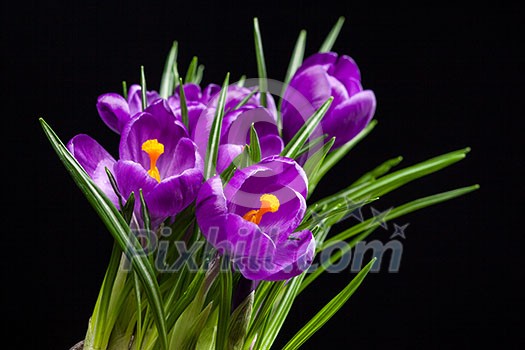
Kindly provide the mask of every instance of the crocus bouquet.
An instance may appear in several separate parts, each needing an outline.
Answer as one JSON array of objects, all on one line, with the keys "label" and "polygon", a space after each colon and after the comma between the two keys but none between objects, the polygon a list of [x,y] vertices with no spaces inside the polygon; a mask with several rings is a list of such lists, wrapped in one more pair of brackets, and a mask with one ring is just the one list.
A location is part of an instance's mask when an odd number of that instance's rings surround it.
[{"label": "crocus bouquet", "polygon": [[[98,349],[270,349],[290,312],[295,298],[356,245],[383,223],[411,212],[476,190],[476,185],[417,199],[355,224],[336,234],[331,231],[332,226],[384,195],[412,181],[444,168],[464,158],[469,149],[458,150],[391,173],[401,158],[387,160],[337,193],[310,204],[309,199],[325,174],[374,128],[375,94],[362,86],[360,69],[352,58],[331,51],[344,19],[340,17],[316,53],[304,59],[306,32],[301,30],[283,83],[267,79],[259,23],[254,19],[254,32],[258,77],[254,79],[241,78],[230,85],[229,72],[221,85],[200,86],[204,68],[194,58],[183,76],[178,72],[176,41],[167,57],[159,91],[148,89],[143,68],[139,84],[123,85],[123,93],[107,93],[99,96],[96,107],[104,123],[120,137],[118,158],[111,154],[92,137],[80,133],[64,145],[45,120],[40,120],[44,131],[56,152],[113,237],[114,246],[85,337],[77,348]],[[331,318],[360,285],[376,260],[372,258],[337,295],[295,334],[291,334],[284,350],[297,349]],[[317,255],[330,249],[333,254],[319,263],[315,263]]]}]

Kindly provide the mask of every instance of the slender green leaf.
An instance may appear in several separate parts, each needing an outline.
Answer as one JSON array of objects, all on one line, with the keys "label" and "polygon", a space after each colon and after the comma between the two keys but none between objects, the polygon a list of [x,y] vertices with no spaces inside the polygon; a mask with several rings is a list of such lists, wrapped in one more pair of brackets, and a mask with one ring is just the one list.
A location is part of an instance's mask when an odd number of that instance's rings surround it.
[{"label": "slender green leaf", "polygon": [[461,196],[478,189],[480,185],[475,185],[461,188],[417,199],[392,209],[385,215],[382,214],[380,219],[376,216],[366,220],[336,235],[325,241],[323,245],[318,249],[321,251],[341,241],[343,241],[370,228],[412,212],[418,210]]},{"label": "slender green leaf", "polygon": [[296,159],[302,155],[320,144],[322,144],[328,136],[328,134],[324,134],[316,138],[312,141],[311,142],[307,142],[299,151],[296,156]]},{"label": "slender green leaf", "polygon": [[457,162],[465,158],[470,149],[466,148],[464,149],[455,151],[432,158],[425,161],[389,174],[369,183],[363,183],[354,187],[349,187],[333,195],[321,200],[310,206],[309,210],[321,212],[333,206],[337,203],[346,203],[349,201],[360,201],[367,198],[381,196],[405,184],[432,173],[436,172]]},{"label": "slender green leaf", "polygon": [[[220,296],[219,313],[217,335],[217,350],[221,350],[226,349],[227,343],[228,326],[230,321],[231,304],[232,294],[232,274],[228,263],[228,267],[226,270],[223,266],[219,275],[220,289]],[[228,258],[223,256],[221,260],[221,265],[223,265],[223,260]]]},{"label": "slender green leaf", "polygon": [[215,172],[217,158],[220,141],[221,131],[224,114],[224,110],[227,93],[229,82],[229,73],[227,73],[224,81],[222,87],[219,97],[216,110],[211,128],[210,133],[206,155],[205,168],[204,174],[206,179],[214,176]]},{"label": "slender green leaf", "polygon": [[266,67],[263,49],[261,35],[258,20],[257,18],[254,18],[254,36],[255,46],[257,65],[259,80],[260,102],[263,107],[267,107],[267,76]]},{"label": "slender green leaf", "polygon": [[93,313],[89,321],[87,333],[84,341],[87,348],[91,347],[96,348],[101,346],[104,342],[104,336],[108,331],[106,328],[108,316],[108,312],[113,286],[117,272],[122,251],[115,241],[112,251],[110,259],[104,278],[94,309]]},{"label": "slender green leaf", "polygon": [[232,110],[236,110],[240,108],[246,104],[258,91],[258,88],[256,87],[254,88],[253,88],[251,92],[242,99]]},{"label": "slender green leaf", "polygon": [[350,186],[356,186],[361,184],[367,182],[373,181],[389,172],[392,168],[396,166],[403,160],[403,156],[399,156],[388,160],[378,166],[372,170],[368,172],[363,175]]},{"label": "slender green leaf", "polygon": [[306,122],[297,132],[294,137],[290,140],[281,153],[282,156],[286,157],[295,158],[301,149],[310,137],[328,110],[333,100],[333,97],[329,97],[323,104]]},{"label": "slender green leaf", "polygon": [[252,124],[250,128],[250,142],[249,153],[252,164],[254,163],[258,163],[261,159],[261,150],[258,135],[253,123]]},{"label": "slender green leaf", "polygon": [[230,321],[227,332],[228,334],[227,342],[228,344],[227,349],[238,350],[242,350],[244,343],[253,308],[254,292],[252,291],[234,311],[231,316]]},{"label": "slender green leaf", "polygon": [[146,79],[145,75],[144,66],[140,66],[140,71],[141,92],[142,110],[145,110],[147,107],[147,92]]},{"label": "slender green leaf", "polygon": [[128,97],[128,93],[127,82],[126,81],[122,81],[122,82],[123,95],[122,95],[126,101]]},{"label": "slender green leaf", "polygon": [[374,226],[353,239],[349,242],[343,246],[331,255],[329,259],[325,261],[318,265],[314,271],[308,273],[303,281],[299,290],[298,294],[300,293],[310,285],[325,271],[330,267],[334,265],[342,256],[350,251],[358,242],[362,241],[378,228],[378,226]]},{"label": "slender green leaf", "polygon": [[180,98],[181,118],[183,123],[186,127],[187,128],[189,127],[189,123],[188,110],[186,98],[184,90],[184,86],[182,78],[179,78],[179,92]]},{"label": "slender green leaf", "polygon": [[284,80],[279,100],[277,118],[277,123],[278,129],[281,133],[282,127],[282,119],[281,110],[285,91],[293,76],[302,63],[303,61],[306,43],[306,37],[307,33],[305,30],[301,30],[298,37],[293,51],[290,60]]},{"label": "slender green leaf", "polygon": [[[335,141],[335,137],[332,137],[331,139],[312,155],[308,158],[303,167],[303,168],[310,182],[315,183],[315,178],[317,177],[317,173],[324,159],[328,153],[331,149]],[[313,191],[313,190],[310,185],[309,192],[309,196]]]},{"label": "slender green leaf", "polygon": [[216,347],[216,340],[218,317],[218,312],[219,308],[216,307],[209,316],[207,321],[202,330],[196,344],[195,350],[214,350]]},{"label": "slender green leaf", "polygon": [[173,94],[174,85],[176,81],[174,75],[173,68],[176,64],[177,57],[178,51],[178,42],[174,41],[165,62],[163,73],[161,78],[161,82],[160,86],[159,93],[162,98],[166,99]]},{"label": "slender green leaf", "polygon": [[194,79],[194,83],[196,84],[200,84],[202,80],[205,67],[204,65],[200,64],[199,64],[196,71]]},{"label": "slender green leaf", "polygon": [[319,52],[326,52],[331,51],[333,47],[345,20],[345,18],[343,17],[339,17],[337,21],[325,39],[319,50]]},{"label": "slender green leaf", "polygon": [[244,85],[246,81],[246,75],[242,75],[239,79],[237,83],[235,84],[240,87],[244,87]]},{"label": "slender green leaf", "polygon": [[354,293],[361,284],[375,262],[377,258],[374,257],[352,280],[344,289],[340,292],[324,307],[304,326],[300,329],[296,335],[284,346],[283,350],[296,350],[303,344],[329,320],[348,300]]},{"label": "slender green leaf", "polygon": [[351,140],[347,143],[339,148],[331,152],[325,159],[318,172],[318,180],[322,179],[325,174],[334,166],[356,145],[370,133],[377,124],[377,120],[372,120],[366,127]]},{"label": "slender green leaf", "polygon": [[285,95],[284,94],[284,90],[287,85],[291,80],[293,76],[297,70],[301,65],[303,61],[306,43],[306,38],[307,34],[306,30],[301,30],[298,37],[293,51],[291,57],[287,70],[284,81],[283,92],[282,90],[281,96]]},{"label": "slender green leaf", "polygon": [[84,194],[112,235],[131,261],[133,269],[136,271],[149,301],[152,306],[152,311],[161,339],[161,347],[167,350],[167,334],[164,319],[164,313],[161,295],[153,269],[145,255],[137,249],[141,249],[136,238],[122,216],[113,204],[102,191],[98,188],[80,165],[67,149],[59,138],[47,123],[40,117],[40,122],[45,133],[55,151],[69,172],[79,188]]},{"label": "slender green leaf", "polygon": [[187,83],[192,83],[195,81],[195,77],[197,69],[198,63],[198,58],[195,56],[194,56],[188,67],[188,69],[185,76],[184,82]]}]

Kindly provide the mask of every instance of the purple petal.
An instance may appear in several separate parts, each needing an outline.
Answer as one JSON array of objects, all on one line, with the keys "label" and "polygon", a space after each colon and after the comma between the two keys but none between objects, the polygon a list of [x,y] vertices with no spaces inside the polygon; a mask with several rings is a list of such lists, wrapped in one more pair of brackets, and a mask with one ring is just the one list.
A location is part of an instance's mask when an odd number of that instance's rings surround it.
[{"label": "purple petal", "polygon": [[67,147],[70,152],[96,184],[117,207],[119,204],[117,196],[114,191],[107,174],[105,168],[108,168],[110,172],[114,175],[114,168],[116,161],[99,143],[87,135],[83,134],[79,134],[73,138],[68,142]]},{"label": "purple petal", "polygon": [[372,118],[374,114],[376,106],[376,101],[374,93],[368,89],[355,95],[340,105],[335,108],[331,114],[326,116],[322,123],[323,132],[336,137],[333,149],[337,148],[349,141],[365,128]]},{"label": "purple petal", "polygon": [[127,199],[132,192],[134,192],[137,206],[140,202],[139,199],[139,189],[141,189],[144,195],[148,193],[159,184],[156,180],[150,176],[144,168],[139,164],[135,162],[127,160],[119,160],[114,167],[115,175],[121,194]]},{"label": "purple petal", "polygon": [[338,60],[334,68],[333,75],[336,78],[340,81],[346,86],[349,79],[354,79],[358,81],[361,81],[360,71],[355,61],[350,57],[346,55],[342,55]]},{"label": "purple petal", "polygon": [[260,262],[260,259],[266,259],[274,253],[275,249],[275,245],[271,239],[261,231],[258,226],[245,220],[237,215],[228,213],[226,203],[226,199],[223,192],[223,186],[220,177],[216,176],[211,178],[202,185],[196,200],[196,215],[197,221],[204,235],[211,244],[222,252],[231,255],[233,259],[247,259],[251,261]]},{"label": "purple petal", "polygon": [[190,168],[179,174],[163,180],[159,183],[146,194],[145,199],[148,206],[150,213],[153,217],[169,217],[177,214],[194,201],[196,197],[203,180],[202,171],[194,168]]},{"label": "purple petal", "polygon": [[231,144],[245,144],[249,143],[251,125],[254,124],[259,137],[268,134],[278,135],[277,122],[267,109],[262,107],[255,108],[251,107],[248,107],[228,113],[225,117],[222,127],[222,133],[221,142]]},{"label": "purple petal", "polygon": [[286,143],[291,139],[310,116],[331,96],[332,88],[330,83],[328,74],[319,66],[313,66],[304,70],[293,78],[284,95],[282,107],[283,133],[283,137]]},{"label": "purple petal", "polygon": [[195,169],[202,172],[203,168],[203,161],[197,151],[197,146],[188,138],[181,138],[175,148],[172,154],[166,157],[164,162],[158,164],[158,168],[161,175],[162,176],[166,177],[180,174],[188,169]]},{"label": "purple petal", "polygon": [[217,173],[222,173],[225,169],[229,167],[233,160],[240,154],[241,154],[244,149],[245,145],[228,144],[224,144],[219,146],[218,156],[217,161],[217,170],[216,168]]},{"label": "purple petal", "polygon": [[[142,97],[141,86],[137,84],[130,85],[128,92],[128,101],[130,113],[131,117],[132,116],[143,111],[142,106]],[[155,101],[160,98],[159,94],[155,91],[147,91],[146,96],[147,106],[151,105]]]},{"label": "purple petal", "polygon": [[333,52],[327,52],[323,53],[317,53],[310,56],[304,60],[302,64],[298,69],[295,74],[296,75],[300,74],[300,73],[309,68],[315,66],[322,67],[324,71],[330,73],[333,71],[333,67],[337,60],[338,55]]},{"label": "purple petal", "polygon": [[264,158],[280,154],[284,148],[284,144],[282,138],[277,135],[268,134],[270,135],[265,135],[259,138],[260,145],[261,151],[261,158]]},{"label": "purple petal", "polygon": [[[170,162],[170,157],[173,155],[178,142],[183,137],[187,137],[186,130],[178,120],[172,115],[167,114],[153,115],[147,112],[143,112],[132,119],[126,126],[123,131],[119,147],[120,159],[127,160],[131,160],[141,164],[144,168],[149,169],[150,160],[148,154],[142,150],[142,145],[146,140],[156,139],[164,145],[164,153],[158,158],[157,167],[160,168],[165,166],[164,164]],[[170,176],[172,174],[160,174],[164,177]]]},{"label": "purple petal", "polygon": [[248,208],[258,207],[259,203],[259,197],[264,193],[266,189],[273,191],[282,204],[295,198],[287,191],[276,192],[272,189],[274,185],[287,186],[299,193],[305,198],[308,190],[307,183],[307,179],[303,169],[292,159],[276,156],[272,156],[261,160],[260,162],[246,168],[237,170],[224,189],[225,194],[230,206],[240,206]]},{"label": "purple petal", "polygon": [[109,128],[117,133],[120,133],[125,124],[129,121],[130,117],[130,112],[129,107],[127,102],[121,95],[114,93],[108,93],[98,97],[96,107],[101,118],[104,122]]},{"label": "purple petal", "polygon": [[283,237],[277,244],[277,248],[270,264],[266,265],[266,270],[250,275],[244,277],[255,279],[259,279],[271,281],[284,280],[297,276],[307,270],[311,265],[315,252],[315,239],[310,231],[304,230],[305,231],[294,232],[287,237]]}]

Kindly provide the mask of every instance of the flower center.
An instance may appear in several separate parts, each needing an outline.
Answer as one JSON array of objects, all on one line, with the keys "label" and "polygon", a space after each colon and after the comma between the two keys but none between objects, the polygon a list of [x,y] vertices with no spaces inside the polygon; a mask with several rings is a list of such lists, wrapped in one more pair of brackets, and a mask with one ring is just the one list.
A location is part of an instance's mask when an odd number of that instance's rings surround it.
[{"label": "flower center", "polygon": [[246,220],[254,223],[259,225],[262,218],[265,213],[270,212],[274,213],[279,209],[280,203],[278,199],[275,195],[271,194],[263,194],[260,198],[261,206],[260,204],[260,209],[256,210],[250,210],[242,217]]},{"label": "flower center", "polygon": [[147,173],[159,182],[160,182],[160,174],[158,169],[156,163],[158,159],[164,152],[164,146],[161,142],[160,144],[157,139],[149,139],[142,144],[142,150],[147,153],[150,159],[150,168]]}]

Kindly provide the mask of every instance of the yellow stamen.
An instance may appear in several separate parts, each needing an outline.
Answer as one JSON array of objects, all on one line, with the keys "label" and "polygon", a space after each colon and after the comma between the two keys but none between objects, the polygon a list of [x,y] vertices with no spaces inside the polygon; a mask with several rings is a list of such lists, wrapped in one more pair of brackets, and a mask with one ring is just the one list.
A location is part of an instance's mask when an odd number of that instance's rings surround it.
[{"label": "yellow stamen", "polygon": [[275,212],[280,208],[280,203],[278,199],[275,195],[271,194],[263,194],[260,198],[261,204],[260,209],[256,210],[251,210],[244,215],[243,218],[248,221],[252,222],[258,225],[262,219],[263,215],[268,212]]},{"label": "yellow stamen", "polygon": [[156,163],[158,159],[164,152],[164,146],[161,142],[160,144],[157,139],[149,139],[142,144],[142,150],[147,153],[150,159],[150,168],[147,174],[154,178],[160,183],[160,174],[158,169]]}]

